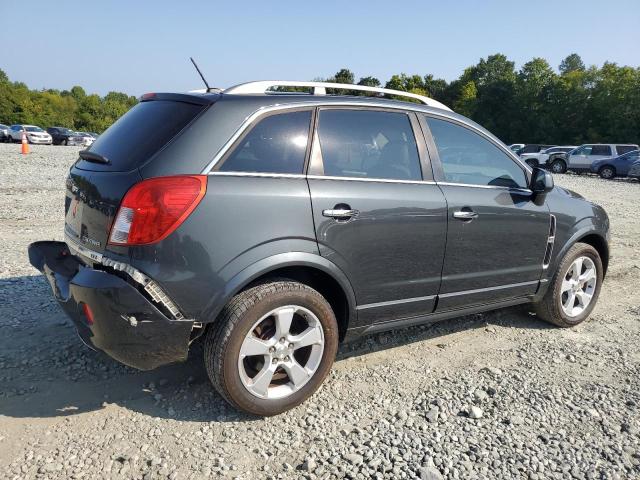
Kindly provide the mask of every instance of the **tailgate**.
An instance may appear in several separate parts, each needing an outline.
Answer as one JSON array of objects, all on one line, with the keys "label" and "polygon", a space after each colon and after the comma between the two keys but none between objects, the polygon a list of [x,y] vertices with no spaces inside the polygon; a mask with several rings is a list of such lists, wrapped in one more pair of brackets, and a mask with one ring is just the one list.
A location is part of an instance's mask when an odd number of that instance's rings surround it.
[{"label": "tailgate", "polygon": [[67,179],[66,186],[65,211],[65,234],[77,243],[93,251],[103,252],[107,244],[109,232],[121,200],[130,187],[141,180],[139,172],[96,172],[78,169],[73,166]]}]

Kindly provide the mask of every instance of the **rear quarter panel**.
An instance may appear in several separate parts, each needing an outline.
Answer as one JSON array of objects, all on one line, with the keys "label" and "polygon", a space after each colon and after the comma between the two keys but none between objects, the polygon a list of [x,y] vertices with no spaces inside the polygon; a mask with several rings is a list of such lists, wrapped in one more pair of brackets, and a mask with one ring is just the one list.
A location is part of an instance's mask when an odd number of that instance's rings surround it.
[{"label": "rear quarter panel", "polygon": [[318,249],[315,237],[308,186],[305,178],[285,178],[209,175],[206,195],[188,219],[171,235],[157,244],[131,248],[131,263],[158,282],[178,305],[187,317],[206,322],[212,320],[206,313],[216,311],[223,298],[228,283],[241,272],[262,259],[287,252],[303,252],[318,255]]}]

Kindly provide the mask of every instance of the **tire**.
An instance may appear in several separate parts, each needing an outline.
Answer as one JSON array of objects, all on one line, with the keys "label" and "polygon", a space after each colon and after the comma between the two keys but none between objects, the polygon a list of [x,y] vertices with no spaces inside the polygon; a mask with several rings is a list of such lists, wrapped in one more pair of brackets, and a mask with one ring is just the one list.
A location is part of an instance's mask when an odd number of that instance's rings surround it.
[{"label": "tire", "polygon": [[601,168],[598,172],[599,176],[604,179],[613,179],[615,176],[615,169],[611,166],[606,165]]},{"label": "tire", "polygon": [[562,160],[556,159],[551,164],[550,168],[553,173],[566,173],[567,169],[566,163]]},{"label": "tire", "polygon": [[65,139],[63,141],[62,139],[61,145],[66,146],[68,145],[68,141],[69,140]]},{"label": "tire", "polygon": [[[557,326],[565,328],[575,326],[583,322],[591,313],[597,302],[603,279],[603,266],[599,253],[590,245],[583,243],[576,243],[569,250],[562,259],[542,300],[534,305],[536,314],[542,319]],[[587,305],[580,311],[580,307],[571,307],[575,311],[573,315],[568,315],[563,305],[569,303],[563,293],[569,293],[571,289],[563,291],[563,286],[573,278],[567,278],[572,272],[574,262],[584,258],[589,259],[595,270],[595,283],[591,291],[591,298]],[[583,269],[589,268],[588,261],[582,260]],[[575,300],[578,301],[578,295]]]},{"label": "tire", "polygon": [[[303,284],[287,280],[277,280],[256,285],[236,295],[225,307],[206,335],[204,349],[205,366],[211,382],[223,398],[234,407],[254,415],[271,416],[284,412],[302,403],[314,393],[329,373],[337,352],[339,334],[336,318],[328,302],[315,290]],[[296,311],[291,314],[293,320],[283,336],[277,330],[276,318],[281,318],[276,312],[283,312],[282,318],[286,318],[291,309]],[[301,338],[301,331],[313,333],[316,343],[299,348],[295,346],[296,338]],[[302,365],[307,368],[302,370],[296,368],[297,376],[302,371],[306,375],[298,378],[299,387],[295,385],[289,373],[296,365]],[[241,356],[241,352],[246,352],[247,341],[252,347],[256,345],[260,353]],[[266,371],[269,383],[255,381]],[[287,338],[284,344],[278,337]],[[309,376],[307,369],[314,371]]]}]

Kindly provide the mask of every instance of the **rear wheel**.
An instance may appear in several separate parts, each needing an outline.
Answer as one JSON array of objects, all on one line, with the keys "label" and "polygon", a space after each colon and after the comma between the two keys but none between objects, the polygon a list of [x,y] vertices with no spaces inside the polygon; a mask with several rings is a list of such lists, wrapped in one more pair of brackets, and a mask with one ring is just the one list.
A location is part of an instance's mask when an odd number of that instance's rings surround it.
[{"label": "rear wheel", "polygon": [[230,301],[207,334],[205,341],[205,362],[209,378],[218,392],[231,404],[237,408],[256,415],[267,416],[278,414],[299,405],[315,392],[330,371],[338,347],[338,330],[335,316],[328,302],[315,290],[303,284],[286,280],[282,280],[258,285],[241,292]]},{"label": "rear wheel", "polygon": [[557,159],[553,161],[551,165],[551,169],[553,173],[565,173],[567,169],[566,163],[562,160]]},{"label": "rear wheel", "polygon": [[606,179],[611,179],[615,177],[615,170],[613,167],[609,166],[604,166],[598,172],[601,178]]},{"label": "rear wheel", "polygon": [[595,306],[599,295],[603,277],[603,268],[600,256],[592,246],[582,243],[577,243],[571,247],[562,260],[542,300],[535,305],[536,314],[544,320],[561,327],[571,327],[579,324],[587,318]]}]

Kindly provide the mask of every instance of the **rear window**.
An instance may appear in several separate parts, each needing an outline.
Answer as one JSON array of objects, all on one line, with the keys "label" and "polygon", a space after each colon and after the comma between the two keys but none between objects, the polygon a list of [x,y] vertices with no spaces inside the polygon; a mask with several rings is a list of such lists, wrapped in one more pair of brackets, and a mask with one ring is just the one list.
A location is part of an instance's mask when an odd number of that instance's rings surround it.
[{"label": "rear window", "polygon": [[177,101],[159,100],[140,102],[126,113],[101,135],[100,135],[89,150],[105,157],[110,161],[109,166],[80,160],[77,166],[84,169],[97,170],[128,171],[139,167],[163,147],[192,120],[198,115],[204,106]]},{"label": "rear window", "polygon": [[628,152],[639,149],[638,148],[638,147],[634,145],[617,145],[616,148],[618,155],[621,155]]}]

